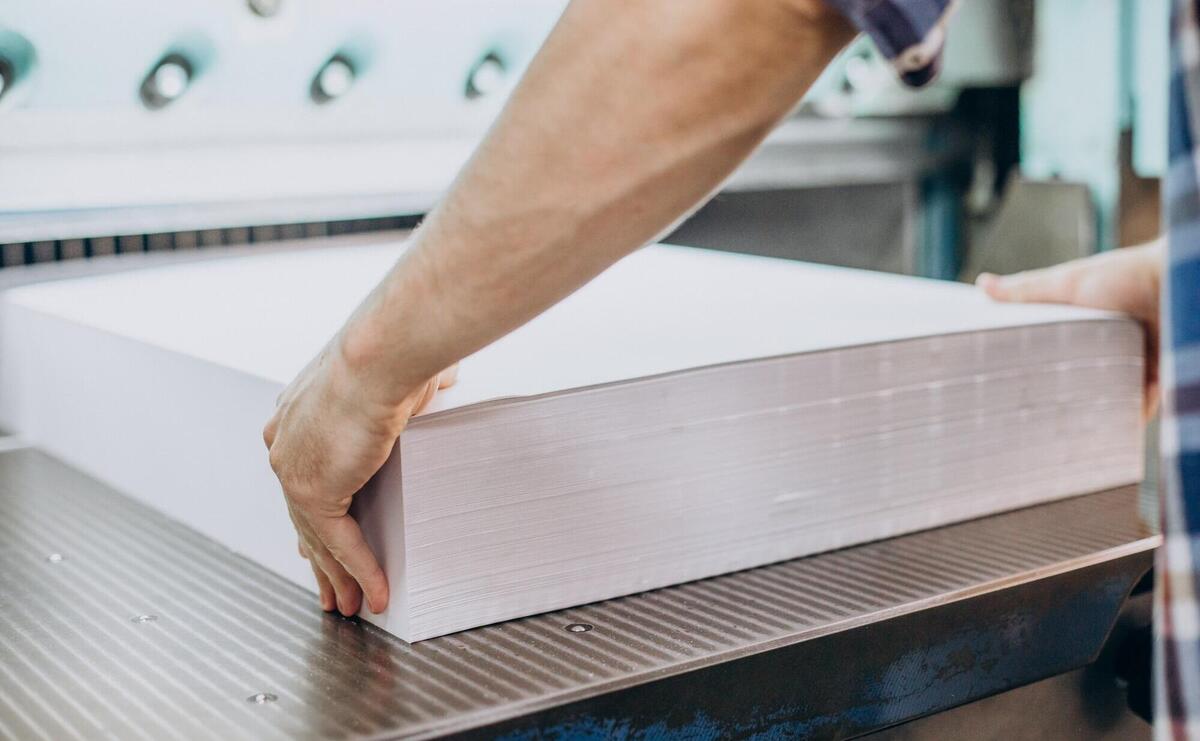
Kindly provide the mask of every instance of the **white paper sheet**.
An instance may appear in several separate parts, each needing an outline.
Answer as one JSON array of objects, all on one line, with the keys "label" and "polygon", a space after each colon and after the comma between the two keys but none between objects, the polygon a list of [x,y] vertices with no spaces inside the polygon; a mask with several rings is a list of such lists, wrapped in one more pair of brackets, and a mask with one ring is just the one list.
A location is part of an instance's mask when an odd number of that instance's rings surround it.
[{"label": "white paper sheet", "polygon": [[[450,409],[492,399],[540,394],[734,361],[939,334],[1098,317],[1103,313],[1066,307],[997,304],[962,284],[686,248],[659,246],[638,251],[534,321],[464,361],[457,386],[440,395],[428,412]],[[332,335],[399,256],[402,245],[307,251],[165,267],[11,290],[6,300],[55,316],[228,367],[272,382],[287,383]]]},{"label": "white paper sheet", "polygon": [[[393,587],[392,609],[378,622],[409,640],[738,569],[1136,480],[1140,475],[1140,337],[1131,319],[1067,307],[995,305],[969,286],[686,248],[652,247],[637,252],[533,322],[464,361],[458,382],[406,431],[400,463],[394,457],[363,502],[368,536],[384,559]],[[400,254],[399,244],[256,255],[27,286],[0,295],[0,425],[300,584],[312,587],[311,571],[295,554],[294,536],[260,432],[284,386],[325,343]]]}]

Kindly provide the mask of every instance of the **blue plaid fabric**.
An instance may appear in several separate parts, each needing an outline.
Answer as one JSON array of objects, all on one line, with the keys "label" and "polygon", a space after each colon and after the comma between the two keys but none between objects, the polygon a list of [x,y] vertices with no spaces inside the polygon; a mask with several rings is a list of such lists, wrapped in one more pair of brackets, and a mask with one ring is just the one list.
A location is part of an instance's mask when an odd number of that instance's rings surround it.
[{"label": "blue plaid fabric", "polygon": [[1164,398],[1161,450],[1162,527],[1165,541],[1156,558],[1156,739],[1200,739],[1200,567],[1200,299],[1200,195],[1196,147],[1200,127],[1200,31],[1195,0],[1177,0],[1172,17],[1168,171],[1163,195],[1168,261],[1163,289],[1163,353],[1161,369]]},{"label": "blue plaid fabric", "polygon": [[[1161,383],[1163,391],[1161,486],[1163,547],[1158,550],[1156,570],[1155,649],[1155,739],[1200,739],[1200,481],[1200,171],[1200,6],[1200,0],[1175,0],[1171,43],[1172,67],[1169,126],[1169,170],[1165,181],[1164,204],[1168,259],[1163,284]],[[882,53],[895,64],[902,78],[912,84],[923,84],[936,75],[945,22],[953,0],[826,0],[872,37]]]}]

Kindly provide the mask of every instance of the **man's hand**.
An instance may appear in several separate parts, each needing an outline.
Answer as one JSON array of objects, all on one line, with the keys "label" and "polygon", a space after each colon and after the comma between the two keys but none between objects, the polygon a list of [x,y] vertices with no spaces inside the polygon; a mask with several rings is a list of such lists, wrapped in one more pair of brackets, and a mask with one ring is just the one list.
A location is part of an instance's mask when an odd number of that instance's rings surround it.
[{"label": "man's hand", "polygon": [[263,432],[272,467],[281,483],[291,518],[298,534],[300,555],[309,560],[319,587],[321,607],[328,611],[337,608],[344,616],[358,613],[364,593],[368,607],[374,613],[382,612],[388,604],[388,584],[384,573],[366,542],[358,524],[348,513],[352,498],[383,465],[409,418],[431,401],[437,390],[455,382],[454,367],[408,393],[399,405],[368,398],[365,385],[358,382],[342,356],[340,338],[335,338],[279,396],[276,411]]},{"label": "man's hand", "polygon": [[1159,306],[1163,256],[1163,249],[1160,241],[1143,246],[1120,249],[1046,268],[1002,277],[986,273],[979,276],[977,283],[992,299],[1003,301],[1065,304],[1127,313],[1144,325],[1146,340],[1146,372],[1145,413],[1147,418],[1152,416],[1158,401]]},{"label": "man's hand", "polygon": [[301,541],[319,582],[324,607],[354,614],[364,592],[371,611],[383,610],[388,600],[385,577],[348,510],[353,496],[383,464],[407,420],[447,378],[438,371],[475,352],[528,321],[667,228],[716,189],[789,111],[856,31],[845,18],[817,0],[647,0],[623,4],[617,13],[607,0],[572,0],[476,152],[413,237],[408,249],[326,351],[287,389],[264,435]]}]

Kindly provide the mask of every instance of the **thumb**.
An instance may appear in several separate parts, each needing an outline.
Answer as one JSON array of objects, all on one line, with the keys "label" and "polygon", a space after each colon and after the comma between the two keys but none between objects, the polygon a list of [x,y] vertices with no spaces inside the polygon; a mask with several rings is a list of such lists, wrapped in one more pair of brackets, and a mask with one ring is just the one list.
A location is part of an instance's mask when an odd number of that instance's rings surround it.
[{"label": "thumb", "polygon": [[1070,272],[1057,268],[1047,268],[1019,273],[1007,276],[998,276],[988,273],[979,274],[976,283],[988,296],[997,301],[1031,303],[1071,303],[1073,288]]},{"label": "thumb", "polygon": [[279,422],[277,411],[270,419],[264,427],[263,432],[263,440],[268,450],[272,447],[277,433]]}]

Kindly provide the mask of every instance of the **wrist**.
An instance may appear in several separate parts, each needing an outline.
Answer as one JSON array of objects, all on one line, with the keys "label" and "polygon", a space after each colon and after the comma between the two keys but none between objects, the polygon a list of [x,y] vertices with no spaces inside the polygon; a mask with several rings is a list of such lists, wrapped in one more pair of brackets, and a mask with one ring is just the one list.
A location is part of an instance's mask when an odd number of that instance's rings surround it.
[{"label": "wrist", "polygon": [[423,388],[428,381],[452,362],[454,357],[440,363],[439,340],[444,334],[434,321],[438,313],[430,308],[444,302],[444,295],[438,289],[437,272],[419,247],[421,236],[429,230],[427,226],[416,233],[400,260],[346,322],[334,343],[339,371],[357,390],[365,404],[391,410],[406,410],[411,402],[411,396]]},{"label": "wrist", "polygon": [[400,413],[405,400],[419,384],[400,377],[389,358],[386,349],[384,333],[372,320],[369,311],[360,310],[345,325],[332,344],[330,356],[332,379],[340,397],[364,409],[373,416],[388,416]]}]

